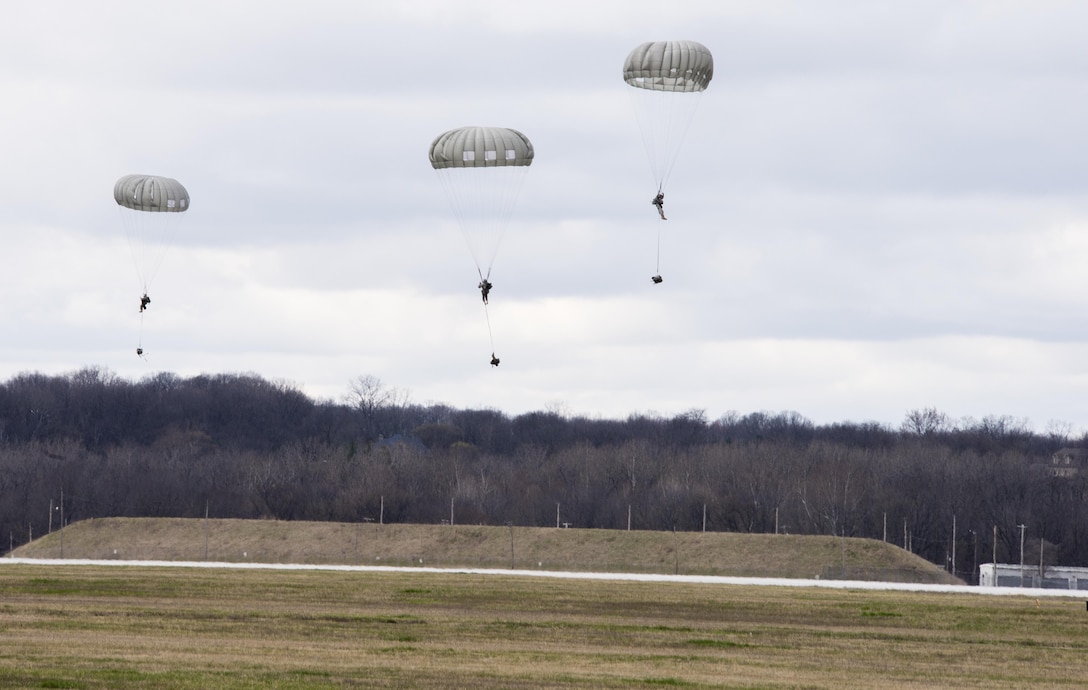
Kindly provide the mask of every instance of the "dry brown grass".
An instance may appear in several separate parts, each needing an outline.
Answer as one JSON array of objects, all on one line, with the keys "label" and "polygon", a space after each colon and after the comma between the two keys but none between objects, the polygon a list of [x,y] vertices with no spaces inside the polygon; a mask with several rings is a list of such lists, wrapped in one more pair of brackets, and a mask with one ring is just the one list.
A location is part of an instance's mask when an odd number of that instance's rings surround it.
[{"label": "dry brown grass", "polygon": [[619,688],[623,687],[846,688],[1088,687],[1086,612],[1082,601],[975,595],[720,586],[683,583],[618,583],[422,572],[368,573],[28,565],[0,565],[0,686],[68,688]]},{"label": "dry brown grass", "polygon": [[413,565],[621,572],[638,572],[807,578],[826,577],[940,583],[958,582],[952,576],[932,564],[893,545],[871,540],[828,537],[722,533],[668,532],[477,526],[393,525],[231,520],[109,518],[82,521],[15,550],[14,555],[35,558],[78,558],[136,560],[175,560],[323,564]]}]

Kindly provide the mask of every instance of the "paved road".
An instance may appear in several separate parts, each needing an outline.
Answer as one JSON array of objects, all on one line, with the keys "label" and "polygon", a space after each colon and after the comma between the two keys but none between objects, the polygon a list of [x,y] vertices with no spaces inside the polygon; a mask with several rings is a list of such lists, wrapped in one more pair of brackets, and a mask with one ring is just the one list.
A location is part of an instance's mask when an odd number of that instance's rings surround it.
[{"label": "paved road", "polygon": [[835,589],[964,593],[969,594],[1007,596],[1088,598],[1088,591],[1072,590],[973,586],[837,580],[741,577],[623,573],[603,573],[538,570],[372,566],[250,563],[183,561],[1,558],[0,565],[78,566],[201,568],[370,572],[454,573],[482,575],[615,581],[660,582],[753,586],[812,587]]}]

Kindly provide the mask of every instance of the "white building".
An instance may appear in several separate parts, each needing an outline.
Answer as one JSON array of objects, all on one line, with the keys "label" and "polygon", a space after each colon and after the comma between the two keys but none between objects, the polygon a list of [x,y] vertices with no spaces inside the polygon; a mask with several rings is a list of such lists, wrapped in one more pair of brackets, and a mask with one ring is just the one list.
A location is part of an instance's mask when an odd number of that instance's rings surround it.
[{"label": "white building", "polygon": [[1088,590],[1088,568],[1074,567],[1026,565],[986,563],[979,566],[979,587],[995,586],[1054,589]]}]

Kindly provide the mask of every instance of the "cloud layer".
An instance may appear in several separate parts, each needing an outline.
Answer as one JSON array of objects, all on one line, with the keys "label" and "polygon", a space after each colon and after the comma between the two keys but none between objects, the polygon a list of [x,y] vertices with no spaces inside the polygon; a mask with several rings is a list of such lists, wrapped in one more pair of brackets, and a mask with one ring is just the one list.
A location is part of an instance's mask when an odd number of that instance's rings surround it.
[{"label": "cloud layer", "polygon": [[[559,405],[574,413],[614,418],[637,412],[794,410],[815,421],[900,421],[907,410],[935,406],[953,417],[999,414],[1083,427],[1088,416],[1088,350],[1082,316],[1088,306],[1088,174],[1085,170],[1088,62],[1080,34],[1088,9],[1074,3],[912,2],[673,2],[664,13],[658,3],[487,2],[315,3],[193,2],[180,9],[128,2],[45,2],[20,5],[0,29],[0,150],[0,231],[5,239],[0,284],[0,375],[100,365],[132,378],[164,370],[182,374],[243,370],[293,382],[316,397],[339,397],[353,378],[367,373],[410,392],[414,401],[521,412]],[[471,257],[425,153],[436,134],[463,125],[513,126],[532,138],[537,154],[495,262],[491,306],[484,315]],[[699,40],[715,53],[715,78],[701,102],[669,182],[665,224],[648,203],[655,189],[619,67],[638,42],[673,38]],[[142,322],[135,310],[140,289],[111,191],[116,177],[135,172],[171,176],[184,182],[194,200],[152,287],[154,302]],[[488,367],[492,346],[503,363]],[[665,283],[649,282],[659,264]]]}]

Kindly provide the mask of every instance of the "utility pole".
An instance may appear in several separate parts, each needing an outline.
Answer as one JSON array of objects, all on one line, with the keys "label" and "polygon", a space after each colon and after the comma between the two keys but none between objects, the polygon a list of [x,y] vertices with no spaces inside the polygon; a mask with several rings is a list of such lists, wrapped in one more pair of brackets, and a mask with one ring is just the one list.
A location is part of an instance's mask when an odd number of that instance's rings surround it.
[{"label": "utility pole", "polygon": [[510,537],[511,569],[515,568],[514,536],[513,523],[512,521],[507,523],[509,527]]},{"label": "utility pole", "polygon": [[842,577],[844,579],[846,579],[846,575],[845,542],[845,526],[843,526],[840,543],[841,545],[841,555]]},{"label": "utility pole", "polygon": [[1024,523],[1017,526],[1021,530],[1020,547],[1020,586],[1024,587],[1024,537],[1026,526]]},{"label": "utility pole", "polygon": [[951,557],[952,573],[954,577],[956,574],[956,517],[953,513],[952,520],[952,536]]},{"label": "utility pole", "polygon": [[65,524],[64,513],[64,503],[63,486],[60,491],[60,558],[64,559],[64,528]]},{"label": "utility pole", "polygon": [[974,530],[969,530],[972,537],[973,556],[972,565],[972,577],[976,585],[979,584],[978,573],[978,533]]},{"label": "utility pole", "polygon": [[674,574],[679,574],[679,550],[677,530],[674,522],[673,528],[674,540],[674,561],[675,563]]},{"label": "utility pole", "polygon": [[1040,585],[1041,587],[1043,582],[1044,576],[1044,560],[1043,555],[1044,543],[1044,539],[1040,536],[1040,547],[1039,570],[1039,579]]}]

